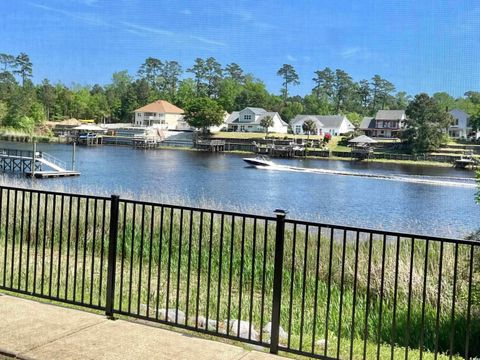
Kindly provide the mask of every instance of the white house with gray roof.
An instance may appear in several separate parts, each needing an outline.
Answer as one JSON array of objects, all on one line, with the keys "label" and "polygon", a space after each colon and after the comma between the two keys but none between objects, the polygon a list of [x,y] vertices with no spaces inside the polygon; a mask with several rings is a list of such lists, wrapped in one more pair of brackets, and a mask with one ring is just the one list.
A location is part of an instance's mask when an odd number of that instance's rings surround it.
[{"label": "white house with gray roof", "polygon": [[277,112],[269,112],[262,108],[248,107],[238,112],[232,112],[227,120],[228,129],[229,131],[250,132],[264,132],[265,130],[260,123],[265,117],[270,116],[273,120],[273,126],[268,128],[269,133],[270,132],[286,134],[288,131],[288,124],[283,121]]},{"label": "white house with gray roof", "polygon": [[371,137],[386,138],[398,138],[402,130],[404,130],[406,117],[405,110],[379,110],[374,117],[364,117],[360,125],[359,129],[365,132],[366,135]]},{"label": "white house with gray roof", "polygon": [[448,133],[451,138],[458,139],[465,139],[473,137],[473,138],[478,139],[479,137],[479,132],[475,132],[470,125],[469,116],[467,113],[459,109],[454,109],[448,112],[453,116],[454,120],[453,124],[448,128]]},{"label": "white house with gray roof", "polygon": [[354,125],[350,122],[346,116],[342,115],[298,115],[290,121],[292,131],[296,134],[304,134],[303,128],[303,124],[308,120],[313,120],[316,125],[317,130],[316,135],[323,135],[327,133],[331,134],[333,136],[344,134],[352,131],[355,129]]}]

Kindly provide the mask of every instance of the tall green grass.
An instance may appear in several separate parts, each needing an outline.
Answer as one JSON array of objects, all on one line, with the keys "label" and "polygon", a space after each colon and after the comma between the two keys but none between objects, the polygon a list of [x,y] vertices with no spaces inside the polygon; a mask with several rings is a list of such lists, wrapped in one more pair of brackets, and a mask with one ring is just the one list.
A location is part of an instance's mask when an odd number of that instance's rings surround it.
[{"label": "tall green grass", "polygon": [[[479,249],[468,245],[428,241],[419,239],[398,238],[365,234],[346,231],[286,224],[281,311],[281,326],[291,335],[280,343],[293,349],[348,358],[351,349],[353,357],[391,356],[403,358],[407,347],[412,358],[419,357],[423,347],[425,358],[433,357],[432,353],[464,355],[469,331],[469,354],[479,356],[480,321],[479,294],[480,266]],[[187,313],[187,324],[194,327],[196,315],[216,320],[239,319],[250,321],[257,331],[271,320],[275,231],[275,221],[191,210],[120,202],[116,264],[115,310],[157,318],[157,309],[179,309]],[[0,212],[0,285],[101,307],[105,306],[110,201],[81,198],[39,194],[2,189]],[[269,341],[264,333],[262,341]]]}]

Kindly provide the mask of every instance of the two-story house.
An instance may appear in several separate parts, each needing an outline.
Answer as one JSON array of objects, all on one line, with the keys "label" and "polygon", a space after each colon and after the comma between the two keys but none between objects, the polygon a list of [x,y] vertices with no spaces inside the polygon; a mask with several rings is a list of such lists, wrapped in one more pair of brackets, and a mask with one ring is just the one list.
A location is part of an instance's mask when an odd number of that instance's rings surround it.
[{"label": "two-story house", "polygon": [[156,126],[164,129],[173,130],[177,129],[182,123],[184,110],[164,100],[158,100],[134,111],[134,124],[137,126]]},{"label": "two-story house", "polygon": [[448,112],[453,116],[454,120],[453,124],[448,128],[448,133],[451,138],[458,139],[465,139],[470,137],[474,137],[475,139],[479,139],[479,132],[474,131],[470,125],[469,120],[469,115],[465,112],[458,109],[454,109]]},{"label": "two-story house", "polygon": [[355,129],[354,125],[350,122],[346,116],[342,115],[298,115],[292,119],[290,123],[292,130],[295,134],[304,134],[303,125],[307,120],[311,120],[315,123],[316,127],[316,135],[323,135],[327,133],[333,136],[344,134],[354,130]]},{"label": "two-story house", "polygon": [[405,127],[406,114],[404,110],[379,110],[374,117],[365,117],[361,123],[359,129],[365,132],[366,135],[371,137],[386,138],[398,138],[401,132]]},{"label": "two-story house", "polygon": [[269,116],[273,119],[273,125],[267,129],[270,132],[287,134],[288,130],[288,124],[283,121],[277,112],[268,112],[262,108],[248,107],[238,112],[232,112],[232,113],[227,120],[228,129],[229,131],[250,132],[265,132],[265,128],[261,124],[263,118]]}]

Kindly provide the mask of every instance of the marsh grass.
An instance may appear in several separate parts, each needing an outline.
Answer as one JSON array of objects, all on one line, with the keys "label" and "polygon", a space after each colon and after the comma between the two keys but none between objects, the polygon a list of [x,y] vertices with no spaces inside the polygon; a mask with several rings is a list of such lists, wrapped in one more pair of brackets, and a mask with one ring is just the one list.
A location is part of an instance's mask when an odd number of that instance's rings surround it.
[{"label": "marsh grass", "polygon": [[[411,358],[420,357],[420,347],[425,348],[423,358],[433,358],[433,352],[465,354],[466,334],[470,330],[469,349],[470,355],[479,354],[480,322],[479,296],[480,264],[478,247],[450,243],[395,237],[311,226],[292,223],[286,225],[281,312],[281,325],[290,336],[280,343],[292,349],[335,357],[362,357],[364,352],[368,358],[376,356],[403,358],[408,345]],[[141,203],[124,201],[120,203],[116,263],[115,308],[119,312],[161,320],[159,309],[179,309],[186,312],[186,325],[196,327],[198,315],[217,320],[240,319],[251,322],[257,331],[270,321],[272,304],[275,222],[271,219]],[[5,287],[103,308],[105,304],[110,200],[101,198],[95,199],[1,189],[0,208],[0,284]],[[266,344],[269,338],[263,334],[257,341]],[[208,328],[212,331],[221,331],[220,325]]]}]

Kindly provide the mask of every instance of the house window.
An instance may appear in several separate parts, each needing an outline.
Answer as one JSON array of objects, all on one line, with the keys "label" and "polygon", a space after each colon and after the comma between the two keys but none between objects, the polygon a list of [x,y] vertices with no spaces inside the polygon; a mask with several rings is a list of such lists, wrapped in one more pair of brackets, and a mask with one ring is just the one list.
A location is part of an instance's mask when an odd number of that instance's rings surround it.
[{"label": "house window", "polygon": [[137,117],[141,117],[141,113],[137,113]]},{"label": "house window", "polygon": [[252,116],[250,115],[244,115],[244,120],[251,120],[252,118]]},{"label": "house window", "polygon": [[241,125],[240,127],[240,131],[245,131],[245,126]]},{"label": "house window", "polygon": [[300,125],[296,125],[295,130],[296,134],[300,134],[302,129],[302,126]]}]

